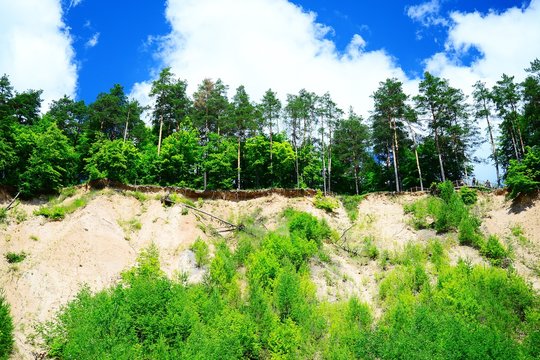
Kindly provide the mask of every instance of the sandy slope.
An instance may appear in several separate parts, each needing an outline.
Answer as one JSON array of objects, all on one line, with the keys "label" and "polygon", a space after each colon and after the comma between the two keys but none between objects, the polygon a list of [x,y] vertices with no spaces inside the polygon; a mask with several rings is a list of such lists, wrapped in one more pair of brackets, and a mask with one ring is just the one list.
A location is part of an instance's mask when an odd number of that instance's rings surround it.
[{"label": "sandy slope", "polygon": [[[212,248],[211,234],[224,226],[191,210],[183,215],[181,206],[163,207],[154,194],[144,202],[109,190],[96,197],[85,207],[68,216],[63,221],[53,222],[31,214],[39,207],[38,203],[18,204],[18,209],[27,213],[29,218],[18,224],[14,221],[0,227],[0,254],[23,251],[29,254],[24,261],[16,265],[8,264],[3,257],[0,261],[0,283],[11,306],[16,328],[16,351],[13,359],[29,359],[40,349],[31,342],[35,324],[52,318],[61,306],[74,297],[84,284],[96,291],[117,282],[122,271],[134,265],[139,252],[153,242],[159,247],[163,270],[171,277],[180,272],[188,274],[190,282],[202,281],[205,269],[196,269],[193,254],[188,248],[198,237],[207,240]],[[341,234],[348,229],[343,241],[352,246],[360,244],[364,237],[371,236],[380,251],[395,251],[410,241],[425,242],[436,234],[425,232],[417,232],[407,224],[407,217],[403,211],[403,204],[417,199],[414,195],[393,196],[373,193],[360,203],[358,219],[353,225],[342,208],[330,215],[314,207],[310,198],[287,198],[277,195],[239,202],[207,199],[200,208],[233,223],[240,223],[245,216],[250,215],[269,230],[279,226],[278,214],[289,206],[326,219],[331,227]],[[540,204],[537,200],[517,213],[502,196],[491,195],[482,199],[478,210],[484,217],[483,231],[498,234],[515,248],[515,268],[539,289],[538,274],[540,235]],[[354,257],[330,244],[324,245],[332,261],[325,263],[314,260],[312,264],[312,276],[317,288],[317,295],[322,299],[334,301],[355,295],[373,306],[376,311],[377,289],[381,269],[378,262]],[[483,262],[477,251],[470,248],[454,246],[449,251],[454,262],[461,256],[477,263]],[[520,242],[512,237],[509,229],[520,223],[528,242]],[[140,223],[140,230],[128,228],[129,220]]]}]

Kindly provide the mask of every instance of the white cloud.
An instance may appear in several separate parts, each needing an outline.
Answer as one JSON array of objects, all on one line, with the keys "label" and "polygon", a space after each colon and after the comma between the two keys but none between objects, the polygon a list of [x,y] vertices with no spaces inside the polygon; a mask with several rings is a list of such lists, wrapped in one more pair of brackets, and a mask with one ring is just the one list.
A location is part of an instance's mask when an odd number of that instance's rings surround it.
[{"label": "white cloud", "polygon": [[[177,76],[188,80],[190,94],[194,91],[199,83],[205,78],[221,79],[230,86],[229,95],[233,95],[237,86],[244,84],[253,101],[259,101],[265,91],[270,87],[283,98],[288,93],[296,93],[302,88],[322,94],[328,90],[337,103],[346,110],[352,104],[360,114],[367,115],[372,103],[370,96],[376,89],[379,82],[388,77],[405,79],[405,75],[384,50],[365,51],[365,40],[359,35],[354,36],[344,53],[338,53],[333,42],[324,37],[333,30],[316,22],[316,16],[285,0],[239,0],[232,2],[213,0],[168,0],[166,14],[173,31],[165,37],[161,47],[160,58],[164,66],[170,66]],[[144,84],[138,84],[131,93],[144,103],[144,97],[139,97]]]},{"label": "white cloud", "polygon": [[100,34],[101,33],[97,32],[85,43],[85,46],[86,48],[90,48],[95,47],[98,43]]},{"label": "white cloud", "polygon": [[70,9],[77,6],[81,4],[83,0],[71,0],[69,5],[68,9]]},{"label": "white cloud", "polygon": [[446,19],[439,15],[440,9],[441,9],[440,0],[432,0],[425,2],[418,5],[410,6],[406,7],[407,14],[411,19],[420,23],[424,26],[438,25],[442,25],[444,26],[448,25],[448,21]]},{"label": "white cloud", "polygon": [[51,100],[59,98],[65,94],[72,96],[76,93],[77,71],[74,61],[74,54],[70,37],[62,20],[62,12],[60,0],[42,0],[38,1],[24,0],[0,0],[0,64],[0,72],[7,74],[16,90],[23,91],[27,89],[43,89],[43,104],[46,108]]},{"label": "white cloud", "polygon": [[[451,85],[461,89],[467,94],[472,93],[472,85],[479,80],[486,82],[488,86],[492,86],[504,73],[515,76],[515,81],[522,81],[527,73],[523,70],[529,66],[531,61],[540,56],[540,0],[532,0],[527,8],[511,8],[501,12],[492,11],[487,14],[454,12],[450,15],[452,22],[445,45],[445,51],[435,54],[430,58],[426,60],[426,70],[436,75],[449,79]],[[477,173],[482,178],[489,178],[493,182],[495,177],[493,167],[489,165],[477,166]],[[479,56],[466,66],[461,59],[472,49],[478,50]],[[490,151],[487,143],[476,154],[486,159]],[[480,122],[481,129],[486,129],[486,123]]]},{"label": "white cloud", "polygon": [[[483,80],[491,84],[500,78],[503,73],[515,75],[517,79],[522,79],[525,75],[524,69],[528,67],[531,61],[540,56],[540,0],[532,0],[527,9],[512,8],[500,13],[492,11],[484,15],[477,12],[469,13],[453,12],[451,16],[453,24],[450,28],[445,46],[445,51],[434,55],[426,61],[426,68],[434,73],[448,78],[458,86],[465,90],[477,80]],[[469,65],[463,65],[460,60],[472,48],[476,49],[481,55]]]}]

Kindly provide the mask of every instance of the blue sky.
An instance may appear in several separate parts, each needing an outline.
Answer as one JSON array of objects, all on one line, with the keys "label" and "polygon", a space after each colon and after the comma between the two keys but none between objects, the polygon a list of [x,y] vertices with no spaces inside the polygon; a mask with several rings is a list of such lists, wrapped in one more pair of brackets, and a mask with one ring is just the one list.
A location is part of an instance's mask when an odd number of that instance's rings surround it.
[{"label": "blue sky", "polygon": [[[258,101],[266,89],[273,88],[283,99],[287,93],[295,93],[302,88],[322,94],[327,90],[342,109],[350,106],[367,118],[372,106],[370,95],[376,90],[379,82],[391,76],[401,80],[407,93],[414,95],[424,70],[448,79],[451,85],[469,93],[473,83],[480,79],[491,85],[504,73],[523,78],[524,70],[534,58],[540,57],[540,0],[521,1],[421,0],[392,1],[252,0],[113,0],[0,0],[0,73],[7,73],[17,90],[43,89],[44,108],[65,94],[92,103],[100,92],[106,92],[116,83],[123,85],[127,94],[144,105],[149,104],[148,92],[152,81],[163,67],[170,66],[177,76],[188,81],[188,92],[192,93],[204,78],[220,78],[230,86],[229,95],[240,85],[244,85],[254,101]],[[478,166],[478,172],[493,180],[492,170]],[[483,158],[489,151],[487,146],[478,152]]]},{"label": "blue sky", "polygon": [[[114,83],[121,83],[129,92],[134,83],[147,80],[150,74],[163,65],[161,60],[155,55],[159,45],[154,39],[167,35],[172,29],[165,17],[166,1],[138,1],[134,2],[118,1],[88,0],[77,1],[63,0],[62,4],[65,24],[70,28],[78,69],[78,84],[76,96],[88,102],[93,101],[99,92],[107,91]],[[338,51],[344,52],[354,34],[359,34],[366,42],[365,51],[374,51],[383,49],[389,54],[410,78],[420,77],[425,69],[425,60],[439,51],[443,51],[447,33],[447,26],[441,25],[427,26],[407,14],[409,7],[423,4],[418,1],[392,3],[374,0],[362,1],[338,1],[305,0],[292,2],[307,12],[316,13],[316,22],[332,28],[325,38],[334,42]],[[490,11],[501,12],[511,7],[525,8],[529,5],[529,1],[467,1],[449,0],[437,2],[441,8],[436,15],[442,18],[452,11],[486,13]],[[474,48],[461,55],[460,62],[467,66],[480,55]]]}]

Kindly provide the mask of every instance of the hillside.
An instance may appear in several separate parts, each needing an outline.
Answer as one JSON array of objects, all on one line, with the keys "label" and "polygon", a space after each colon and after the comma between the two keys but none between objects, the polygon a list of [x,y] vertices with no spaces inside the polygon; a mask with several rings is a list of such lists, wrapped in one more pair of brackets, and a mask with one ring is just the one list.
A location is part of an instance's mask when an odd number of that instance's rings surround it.
[{"label": "hillside", "polygon": [[[109,189],[91,192],[82,188],[66,193],[56,200],[57,205],[68,205],[83,197],[87,203],[58,221],[52,221],[42,216],[34,215],[35,211],[46,205],[45,199],[22,202],[9,212],[7,223],[0,225],[0,248],[3,255],[9,252],[28,255],[16,265],[0,260],[0,281],[11,308],[16,330],[16,349],[13,359],[26,359],[42,352],[35,334],[35,324],[53,319],[58,310],[76,295],[85,284],[95,292],[119,282],[121,272],[133,267],[141,251],[154,243],[158,247],[162,269],[169,278],[186,277],[189,284],[203,282],[208,267],[197,267],[194,253],[190,248],[199,237],[209,244],[211,255],[215,250],[216,239],[223,238],[232,250],[237,246],[237,238],[223,224],[200,212],[183,207],[183,202],[235,224],[249,224],[270,230],[278,228],[282,221],[279,216],[287,207],[306,212],[326,221],[338,235],[334,242],[328,241],[322,246],[329,259],[312,258],[309,263],[311,277],[316,287],[317,299],[331,303],[355,296],[372,308],[376,319],[384,310],[378,291],[380,283],[392,266],[383,264],[381,258],[402,251],[409,243],[427,245],[431,239],[438,238],[448,252],[451,264],[457,264],[460,258],[472,264],[489,264],[475,248],[458,245],[455,233],[439,234],[430,229],[416,230],[410,225],[410,214],[405,214],[404,207],[425,195],[409,195],[369,194],[359,203],[357,218],[352,222],[341,204],[332,214],[316,208],[311,197],[290,198],[274,195],[243,201],[209,200],[190,201],[178,196],[176,205],[166,207],[159,201],[165,193],[147,194]],[[540,201],[533,199],[520,205],[512,204],[501,195],[481,194],[472,211],[481,216],[483,233],[498,235],[502,242],[513,249],[513,268],[532,285],[537,293],[540,289]],[[370,256],[369,249],[377,255]]]}]

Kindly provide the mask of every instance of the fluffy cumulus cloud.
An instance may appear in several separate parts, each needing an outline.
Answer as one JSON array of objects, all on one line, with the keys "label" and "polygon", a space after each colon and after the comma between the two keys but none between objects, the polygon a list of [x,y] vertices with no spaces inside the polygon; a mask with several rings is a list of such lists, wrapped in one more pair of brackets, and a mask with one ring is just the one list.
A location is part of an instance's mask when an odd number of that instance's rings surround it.
[{"label": "fluffy cumulus cloud", "polygon": [[[462,89],[467,94],[471,93],[473,84],[478,80],[486,82],[491,87],[504,73],[515,76],[516,81],[522,81],[527,73],[523,70],[529,66],[531,61],[540,56],[540,0],[532,0],[527,8],[511,8],[500,12],[492,11],[486,14],[476,12],[470,13],[455,12],[450,14],[452,24],[449,30],[444,52],[438,53],[426,60],[426,70],[436,75],[449,79],[452,86]],[[476,165],[476,171],[480,177],[494,179],[494,173],[492,165]],[[490,151],[487,142],[477,151],[477,157],[486,158]],[[462,60],[473,48],[478,55],[471,63],[464,64]],[[480,125],[482,129],[486,129],[486,124],[482,121]]]},{"label": "fluffy cumulus cloud", "polygon": [[[316,22],[316,16],[285,0],[239,0],[232,2],[212,0],[168,0],[166,16],[173,30],[163,41],[159,56],[165,66],[171,66],[174,73],[188,81],[191,93],[204,78],[221,79],[230,86],[229,95],[233,95],[237,86],[243,84],[254,101],[259,101],[265,91],[270,87],[282,97],[289,93],[297,93],[302,87],[320,94],[329,91],[337,103],[345,109],[352,104],[359,113],[366,115],[371,107],[370,95],[377,87],[379,82],[388,77],[406,78],[403,73],[395,64],[393,58],[383,51],[365,51],[365,39],[356,34],[344,52],[337,51],[334,44],[326,35],[332,30]],[[145,92],[148,88],[148,83],[139,83],[134,88],[131,95],[146,103]]]},{"label": "fluffy cumulus cloud", "polygon": [[[483,80],[491,85],[500,78],[503,73],[516,76],[516,80],[521,80],[525,75],[524,69],[529,67],[530,62],[540,55],[540,0],[532,0],[527,8],[511,8],[501,12],[492,11],[486,14],[476,12],[470,13],[455,12],[450,15],[452,23],[445,46],[445,51],[434,55],[426,61],[426,70],[450,79],[456,85],[467,90],[476,80]],[[480,54],[471,63],[464,65],[461,60],[472,48]]]},{"label": "fluffy cumulus cloud", "polygon": [[22,91],[28,89],[43,89],[44,106],[47,107],[50,101],[66,94],[71,96],[75,95],[77,76],[76,67],[74,63],[74,52],[71,45],[71,39],[62,20],[62,12],[60,0],[42,0],[38,1],[26,0],[0,0],[0,72],[8,75],[15,89]]}]

